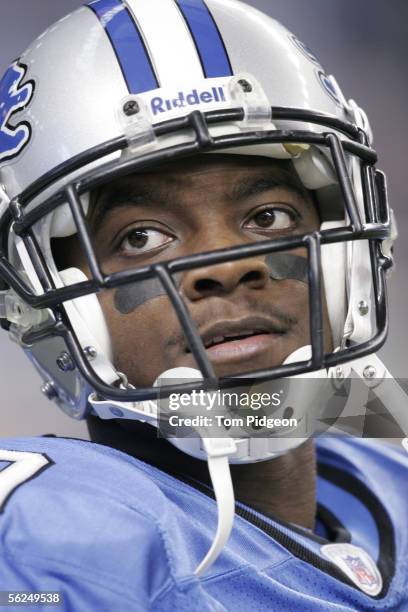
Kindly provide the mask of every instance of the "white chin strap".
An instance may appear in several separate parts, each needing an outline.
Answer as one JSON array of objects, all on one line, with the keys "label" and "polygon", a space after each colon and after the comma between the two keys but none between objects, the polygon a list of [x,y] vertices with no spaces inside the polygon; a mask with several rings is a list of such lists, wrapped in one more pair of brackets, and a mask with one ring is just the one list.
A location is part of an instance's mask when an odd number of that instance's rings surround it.
[{"label": "white chin strap", "polygon": [[203,438],[204,447],[207,453],[207,459],[210,476],[217,504],[218,516],[217,529],[211,546],[204,558],[197,567],[194,573],[198,576],[202,576],[206,571],[215,561],[222,551],[231,533],[235,514],[235,500],[230,468],[229,463],[229,456],[236,452],[236,446],[234,440],[230,438]]}]

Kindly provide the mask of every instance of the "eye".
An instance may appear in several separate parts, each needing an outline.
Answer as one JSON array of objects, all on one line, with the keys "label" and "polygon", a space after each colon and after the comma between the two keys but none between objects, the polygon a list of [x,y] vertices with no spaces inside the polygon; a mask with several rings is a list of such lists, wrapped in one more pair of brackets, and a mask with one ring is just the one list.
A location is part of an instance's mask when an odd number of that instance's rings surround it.
[{"label": "eye", "polygon": [[125,235],[120,243],[119,248],[124,254],[141,254],[158,248],[166,244],[173,241],[173,238],[164,232],[151,228],[141,227],[139,228],[133,228]]},{"label": "eye", "polygon": [[287,229],[293,226],[296,216],[296,212],[280,208],[266,208],[255,213],[245,225],[245,227],[250,229],[273,230],[280,230]]}]

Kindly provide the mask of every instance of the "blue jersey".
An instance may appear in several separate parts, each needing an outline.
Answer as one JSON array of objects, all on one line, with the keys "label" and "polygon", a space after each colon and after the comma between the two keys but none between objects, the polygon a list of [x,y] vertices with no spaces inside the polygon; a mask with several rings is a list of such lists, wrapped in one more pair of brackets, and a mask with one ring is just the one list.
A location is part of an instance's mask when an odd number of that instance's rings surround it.
[{"label": "blue jersey", "polygon": [[[319,519],[314,533],[270,519],[238,503],[232,534],[220,557],[201,579],[194,577],[194,570],[207,552],[216,530],[217,507],[207,489],[200,490],[126,454],[98,444],[79,440],[41,437],[0,441],[0,590],[60,591],[64,599],[64,610],[82,611],[222,611],[293,611],[408,610],[408,453],[396,447],[355,439],[323,439],[317,441],[319,474],[318,481]],[[374,597],[360,589],[321,551],[332,542],[345,542],[363,548],[376,563],[383,582],[382,591]],[[362,560],[349,555],[350,566],[362,582],[370,583],[373,578]]]}]

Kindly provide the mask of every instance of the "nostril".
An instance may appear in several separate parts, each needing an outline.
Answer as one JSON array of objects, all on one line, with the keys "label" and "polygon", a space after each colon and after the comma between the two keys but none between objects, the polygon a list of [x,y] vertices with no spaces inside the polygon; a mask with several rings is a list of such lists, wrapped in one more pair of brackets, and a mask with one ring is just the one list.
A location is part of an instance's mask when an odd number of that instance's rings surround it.
[{"label": "nostril", "polygon": [[205,278],[204,279],[200,279],[195,282],[194,286],[196,291],[201,294],[209,293],[215,291],[219,291],[223,289],[223,284],[213,279]]},{"label": "nostril", "polygon": [[248,272],[241,278],[241,282],[246,283],[263,281],[264,277],[262,273],[259,271],[253,270]]},{"label": "nostril", "polygon": [[269,278],[268,270],[264,263],[244,260],[237,262],[227,262],[224,264],[215,264],[208,269],[203,269],[187,272],[184,278],[184,290],[187,297],[193,300],[217,295],[219,296],[232,292],[240,286],[245,286],[249,289],[259,289],[263,288]]}]

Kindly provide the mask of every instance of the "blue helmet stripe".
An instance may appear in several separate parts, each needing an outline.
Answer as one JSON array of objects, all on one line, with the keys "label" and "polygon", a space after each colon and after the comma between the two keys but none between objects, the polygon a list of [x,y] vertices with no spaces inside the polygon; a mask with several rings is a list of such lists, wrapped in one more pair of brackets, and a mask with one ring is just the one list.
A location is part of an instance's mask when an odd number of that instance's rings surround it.
[{"label": "blue helmet stripe", "polygon": [[187,24],[194,40],[202,65],[205,77],[210,78],[229,76],[233,75],[231,64],[221,35],[213,18],[203,0],[175,0]]},{"label": "blue helmet stripe", "polygon": [[128,10],[121,0],[94,0],[87,5],[98,17],[108,36],[115,52],[129,90],[130,94],[138,94],[158,88],[159,84],[142,37],[137,26]]}]

